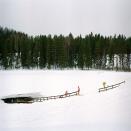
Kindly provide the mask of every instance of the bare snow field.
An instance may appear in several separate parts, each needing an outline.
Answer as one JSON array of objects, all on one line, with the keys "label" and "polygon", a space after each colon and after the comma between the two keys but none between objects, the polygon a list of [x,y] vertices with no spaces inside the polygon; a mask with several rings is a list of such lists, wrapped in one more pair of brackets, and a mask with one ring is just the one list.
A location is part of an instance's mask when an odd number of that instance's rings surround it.
[{"label": "bare snow field", "polygon": [[[37,71],[37,70],[32,71],[24,70],[20,71],[16,70],[17,71],[0,71],[0,97],[14,94],[29,93],[39,93],[44,96],[64,94],[66,90],[69,92],[76,91],[79,84],[80,90],[81,88],[80,96],[74,96],[67,98],[46,101],[38,103],[28,104],[7,104],[0,100],[0,131],[131,131],[131,73],[126,72],[104,71],[85,71],[75,70],[59,71],[47,70],[43,71],[41,70]],[[98,90],[99,88],[103,87],[102,83],[105,82],[109,85],[115,84],[125,80],[125,84],[122,84],[118,87],[111,90],[99,93]]]}]

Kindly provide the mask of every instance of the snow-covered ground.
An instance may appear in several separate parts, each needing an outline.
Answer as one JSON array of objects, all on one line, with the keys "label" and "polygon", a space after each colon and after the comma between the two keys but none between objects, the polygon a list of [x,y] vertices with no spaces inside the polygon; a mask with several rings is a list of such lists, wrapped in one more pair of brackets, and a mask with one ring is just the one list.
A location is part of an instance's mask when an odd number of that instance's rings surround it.
[{"label": "snow-covered ground", "polygon": [[[63,131],[124,131],[131,131],[131,73],[123,72],[101,71],[78,71],[80,70],[66,71],[27,71],[21,70],[23,71],[0,71],[0,97],[8,95],[26,93],[40,93],[44,96],[55,95],[63,94],[67,89],[69,92],[78,90],[77,89],[78,84],[82,92],[80,96],[75,96],[67,98],[54,100],[45,101],[41,103],[25,104],[6,104],[2,101],[0,101],[0,131]],[[109,85],[121,82],[125,79],[126,83],[117,88],[110,90],[106,92],[99,93],[98,90],[99,88],[103,87],[102,83],[105,82]]]}]

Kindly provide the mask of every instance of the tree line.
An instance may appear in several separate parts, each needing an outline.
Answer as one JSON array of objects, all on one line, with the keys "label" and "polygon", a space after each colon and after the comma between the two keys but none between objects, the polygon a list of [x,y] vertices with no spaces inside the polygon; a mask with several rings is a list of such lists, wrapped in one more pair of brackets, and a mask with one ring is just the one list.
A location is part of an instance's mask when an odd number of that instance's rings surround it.
[{"label": "tree line", "polygon": [[59,35],[60,36],[56,35],[53,36],[49,35],[30,36],[24,33],[9,29],[0,27],[0,69],[21,69],[19,68],[26,69],[101,69],[130,71],[131,67],[131,37],[126,38],[124,35],[112,36],[103,36],[99,34],[95,34],[91,33],[83,37],[80,35],[76,37],[74,37],[71,33],[67,36]]}]

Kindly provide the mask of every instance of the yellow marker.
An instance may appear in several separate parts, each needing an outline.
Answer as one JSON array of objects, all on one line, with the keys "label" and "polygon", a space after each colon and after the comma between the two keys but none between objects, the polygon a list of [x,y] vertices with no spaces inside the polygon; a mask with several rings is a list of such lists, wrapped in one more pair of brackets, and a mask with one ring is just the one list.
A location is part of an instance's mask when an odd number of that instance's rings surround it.
[{"label": "yellow marker", "polygon": [[103,86],[105,89],[106,82],[103,82]]}]

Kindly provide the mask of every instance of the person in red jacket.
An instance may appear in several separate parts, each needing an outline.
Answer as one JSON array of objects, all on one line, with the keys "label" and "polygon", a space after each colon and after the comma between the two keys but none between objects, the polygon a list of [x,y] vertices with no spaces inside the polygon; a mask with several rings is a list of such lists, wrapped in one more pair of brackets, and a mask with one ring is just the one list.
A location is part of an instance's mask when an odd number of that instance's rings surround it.
[{"label": "person in red jacket", "polygon": [[65,96],[69,95],[68,94],[68,91],[65,91]]}]

